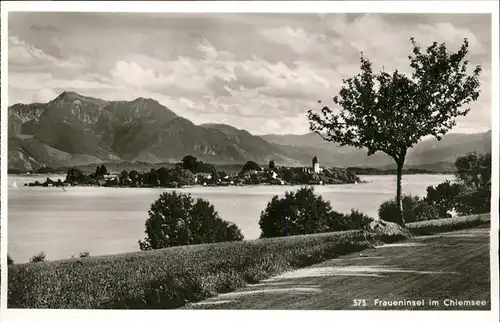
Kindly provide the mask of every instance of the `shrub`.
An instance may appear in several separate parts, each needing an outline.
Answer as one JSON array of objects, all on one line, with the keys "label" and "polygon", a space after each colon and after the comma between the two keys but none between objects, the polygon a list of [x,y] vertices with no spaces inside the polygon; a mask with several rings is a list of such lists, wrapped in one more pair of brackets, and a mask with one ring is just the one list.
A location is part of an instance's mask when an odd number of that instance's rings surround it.
[{"label": "shrub", "polygon": [[159,198],[152,204],[149,213],[149,217],[146,221],[146,237],[143,241],[139,241],[140,250],[159,249],[174,246],[231,241],[238,241],[243,239],[240,229],[234,224],[220,218],[213,206],[208,201],[201,199],[193,200],[189,194],[178,193],[174,191],[161,194]]},{"label": "shrub", "polygon": [[90,253],[88,252],[82,252],[79,254],[79,258],[85,258],[90,257]]},{"label": "shrub", "polygon": [[449,217],[451,211],[455,210],[457,206],[457,198],[460,193],[461,187],[457,184],[446,180],[445,182],[441,183],[435,187],[433,186],[427,186],[427,192],[426,199],[427,203],[435,207],[438,211],[441,218]]},{"label": "shrub", "polygon": [[367,227],[374,219],[370,217],[369,217],[355,209],[351,209],[351,213],[350,214],[345,216],[344,218],[346,223],[347,229],[363,229]]},{"label": "shrub", "polygon": [[[404,218],[406,223],[440,218],[439,210],[434,206],[426,202],[426,200],[419,197],[410,195],[404,195],[402,198],[402,202]],[[400,224],[400,215],[397,204],[395,199],[392,199],[381,204],[378,211],[379,218],[383,220]]]},{"label": "shrub", "polygon": [[479,154],[476,151],[457,158],[455,164],[457,170],[455,173],[456,180],[468,187],[475,188],[475,190],[482,187],[491,186],[491,153]]},{"label": "shrub", "polygon": [[275,195],[267,205],[265,210],[261,212],[259,223],[261,230],[261,238],[320,233],[338,231],[352,229],[361,229],[366,223],[372,220],[357,211],[352,210],[352,217],[333,211],[330,203],[326,201],[320,196],[315,195],[313,187],[304,187],[295,192],[286,192],[285,197],[281,198]]},{"label": "shrub", "polygon": [[427,187],[427,194],[426,199],[428,204],[432,205],[437,208],[441,218],[450,216],[448,213],[455,209],[459,216],[465,216],[490,212],[491,200],[491,154],[478,154],[474,152],[458,158],[455,163],[456,169],[455,178],[457,182],[453,183],[446,181],[435,187],[431,186]]},{"label": "shrub", "polygon": [[457,169],[455,174],[456,180],[462,187],[460,193],[457,197],[457,212],[461,215],[465,215],[480,214],[490,212],[491,202],[491,153],[481,154],[473,152],[457,158],[455,165]]},{"label": "shrub", "polygon": [[491,212],[491,188],[480,188],[475,191],[471,189],[464,188],[461,194],[458,195],[456,199],[456,205],[457,213],[461,216],[466,216],[478,214],[482,214]]},{"label": "shrub", "polygon": [[12,258],[11,259],[10,255],[7,255],[7,261],[8,265],[14,264],[14,262]]},{"label": "shrub", "polygon": [[39,262],[44,262],[45,260],[46,254],[43,252],[39,252],[31,257],[29,261],[32,263]]}]

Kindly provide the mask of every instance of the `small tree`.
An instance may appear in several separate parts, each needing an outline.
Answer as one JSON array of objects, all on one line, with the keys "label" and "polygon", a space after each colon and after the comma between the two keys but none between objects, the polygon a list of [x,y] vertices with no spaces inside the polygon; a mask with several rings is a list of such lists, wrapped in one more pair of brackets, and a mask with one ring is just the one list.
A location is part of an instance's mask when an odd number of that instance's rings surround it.
[{"label": "small tree", "polygon": [[158,179],[160,183],[160,186],[167,186],[171,180],[171,175],[169,169],[168,169],[165,167],[160,167],[157,171],[158,175]]},{"label": "small tree", "polygon": [[43,252],[39,252],[31,257],[29,261],[30,261],[30,263],[42,262],[45,261],[46,254]]},{"label": "small tree", "polygon": [[467,186],[475,190],[486,189],[491,189],[491,153],[483,154],[478,154],[476,151],[457,158],[455,162],[456,169],[455,177],[458,182]]},{"label": "small tree", "polygon": [[460,185],[446,180],[445,182],[441,183],[435,187],[433,186],[428,186],[426,190],[427,194],[425,199],[427,203],[435,207],[438,211],[441,218],[448,216],[450,212],[456,209],[457,203],[457,198],[460,193],[461,187]]},{"label": "small tree", "polygon": [[256,162],[252,161],[247,161],[243,166],[241,172],[244,173],[245,173],[252,170],[260,171],[261,169],[261,168]]},{"label": "small tree", "polygon": [[85,258],[90,257],[90,253],[88,252],[82,252],[79,254],[79,258]]},{"label": "small tree", "polygon": [[80,169],[74,168],[72,168],[67,171],[66,180],[66,182],[73,183],[80,183],[80,184],[85,182],[86,178],[85,179],[85,175]]},{"label": "small tree", "polygon": [[269,167],[268,165],[269,169],[274,169],[275,167],[275,161],[274,160],[270,160],[269,163]]},{"label": "small tree", "polygon": [[266,238],[293,235],[309,234],[327,232],[338,231],[350,229],[361,229],[366,223],[372,221],[365,216],[353,210],[352,213],[355,217],[346,216],[332,210],[331,204],[320,196],[315,194],[312,187],[300,188],[297,192],[286,192],[285,197],[281,198],[275,195],[267,205],[265,210],[261,212],[259,223],[261,230],[261,238]]},{"label": "small tree", "polygon": [[[427,203],[425,200],[417,196],[405,195],[402,198],[402,206],[405,222],[414,222],[434,219],[451,217],[446,213],[441,217],[437,207]],[[397,201],[393,199],[382,203],[379,208],[378,213],[380,219],[391,222],[400,223],[401,218],[397,203]]]},{"label": "small tree", "polygon": [[99,173],[101,177],[105,175],[109,174],[107,169],[105,165],[103,163],[100,168]]},{"label": "small tree", "polygon": [[159,198],[152,204],[149,213],[149,217],[146,221],[146,237],[143,241],[139,241],[140,250],[158,249],[175,246],[230,241],[239,241],[243,239],[240,229],[234,224],[220,218],[218,214],[210,203],[202,199],[193,200],[189,194],[178,193],[174,191],[161,194]]},{"label": "small tree", "polygon": [[361,54],[361,73],[343,81],[343,86],[338,95],[333,98],[333,102],[341,107],[337,114],[327,106],[322,107],[321,113],[308,112],[311,130],[317,133],[325,140],[359,148],[366,148],[369,156],[380,150],[393,158],[397,166],[397,177],[396,200],[400,215],[400,223],[404,225],[401,201],[401,177],[407,151],[424,137],[430,135],[439,140],[454,126],[456,117],[466,115],[470,109],[460,109],[463,105],[476,101],[479,96],[479,75],[482,67],[476,66],[471,76],[467,75],[468,60],[465,60],[469,50],[469,44],[466,38],[458,52],[449,52],[444,44],[434,43],[423,51],[412,37],[413,54],[408,57],[413,72],[409,76],[396,70],[391,74],[384,71],[374,74],[370,61]]},{"label": "small tree", "polygon": [[462,215],[478,214],[490,212],[491,202],[491,153],[481,154],[474,152],[458,158],[455,163],[457,170],[455,174],[456,180],[461,187],[460,192],[456,198],[456,204],[458,212]]},{"label": "small tree", "polygon": [[192,171],[191,172],[195,173],[197,168],[198,162],[197,158],[191,155],[186,155],[182,160],[182,168],[188,170]]},{"label": "small tree", "polygon": [[127,170],[122,170],[119,175],[119,182],[121,185],[125,185],[128,181],[129,177],[129,174]]},{"label": "small tree", "polygon": [[139,172],[136,170],[131,170],[129,174],[129,177],[132,183],[132,184],[136,185],[139,181]]}]

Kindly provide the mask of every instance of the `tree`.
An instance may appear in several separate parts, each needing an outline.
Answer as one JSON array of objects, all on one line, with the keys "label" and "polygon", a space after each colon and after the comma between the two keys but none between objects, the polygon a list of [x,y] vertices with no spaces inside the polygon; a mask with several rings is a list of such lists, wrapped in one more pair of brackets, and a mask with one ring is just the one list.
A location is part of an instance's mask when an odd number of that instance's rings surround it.
[{"label": "tree", "polygon": [[340,106],[340,111],[336,113],[327,106],[322,105],[321,114],[309,110],[310,129],[318,134],[325,140],[338,143],[342,146],[353,146],[361,149],[366,147],[368,156],[380,150],[393,158],[397,166],[397,177],[396,200],[400,215],[400,223],[404,225],[401,200],[401,183],[402,171],[408,149],[420,141],[422,137],[432,135],[438,140],[456,125],[455,118],[468,114],[469,108],[463,109],[462,106],[477,100],[480,92],[479,75],[482,67],[476,66],[471,75],[467,74],[468,61],[465,59],[469,51],[469,44],[466,38],[457,52],[449,52],[444,43],[439,44],[435,42],[423,51],[411,37],[413,48],[412,55],[408,56],[413,73],[408,75],[395,70],[392,74],[382,71],[376,74],[372,71],[372,63],[361,54],[361,72],[354,77],[343,80],[343,85],[338,95],[333,98],[333,103]]},{"label": "tree", "polygon": [[101,169],[100,166],[97,166],[95,171],[94,176],[97,180],[98,179],[101,177],[100,170]]},{"label": "tree", "polygon": [[138,182],[139,184],[139,172],[136,170],[131,170],[129,174],[129,177],[133,185],[137,185]]},{"label": "tree", "polygon": [[109,174],[107,169],[105,165],[103,163],[100,168],[99,173],[101,177],[105,175]]},{"label": "tree", "polygon": [[[424,200],[417,196],[405,195],[401,197],[402,202],[402,206],[405,222],[412,222],[451,217],[446,213],[441,217],[438,209]],[[399,209],[398,208],[397,200],[393,199],[382,203],[379,208],[378,215],[380,219],[391,222],[400,223],[401,218]]]},{"label": "tree", "polygon": [[354,210],[354,217],[350,217],[332,210],[331,204],[320,196],[315,194],[313,187],[304,187],[295,192],[286,192],[285,197],[281,198],[274,196],[260,216],[259,225],[261,229],[261,238],[266,238],[293,235],[308,234],[337,231],[362,228],[366,223],[372,220]]},{"label": "tree", "polygon": [[193,185],[195,182],[195,177],[193,173],[189,170],[183,169],[173,168],[170,173],[171,175],[171,181],[174,181],[181,185]]},{"label": "tree", "polygon": [[119,175],[119,181],[120,185],[125,185],[127,182],[129,178],[129,174],[127,170],[122,170]]},{"label": "tree", "polygon": [[158,173],[156,169],[152,169],[147,173],[145,174],[144,179],[145,183],[148,185],[152,186],[156,186],[158,185],[159,177]]},{"label": "tree", "polygon": [[474,152],[458,158],[455,163],[457,170],[455,174],[456,180],[461,187],[460,192],[456,198],[456,203],[457,211],[462,215],[477,214],[490,212],[491,202],[491,153],[481,154]]},{"label": "tree", "polygon": [[85,182],[86,178],[85,179],[85,175],[80,169],[74,168],[70,168],[67,172],[66,179],[65,181],[69,183],[76,183],[81,184]]},{"label": "tree", "polygon": [[31,262],[29,263],[43,262],[45,261],[46,255],[44,252],[39,252],[31,257],[29,261]]},{"label": "tree", "polygon": [[447,180],[445,182],[441,183],[435,187],[433,186],[428,186],[426,190],[427,192],[426,199],[425,197],[427,203],[437,208],[440,217],[443,218],[449,215],[452,210],[456,209],[457,203],[457,198],[460,193],[461,187],[458,183],[452,183]]},{"label": "tree", "polygon": [[269,169],[274,169],[275,167],[275,161],[274,160],[270,160],[269,163],[269,167],[268,165]]},{"label": "tree", "polygon": [[455,162],[456,171],[455,173],[455,177],[458,182],[467,186],[475,190],[491,187],[491,153],[483,154],[478,154],[476,151],[457,158]]},{"label": "tree", "polygon": [[157,171],[158,175],[158,179],[160,183],[160,186],[166,186],[168,185],[170,180],[169,181],[170,174],[168,169],[164,167],[160,167]]},{"label": "tree", "polygon": [[195,173],[197,168],[198,162],[197,158],[191,155],[186,155],[182,160],[182,168],[188,170],[189,170],[194,173]]},{"label": "tree", "polygon": [[243,236],[239,228],[234,224],[220,218],[213,206],[208,201],[201,199],[194,201],[189,194],[178,193],[176,191],[163,193],[151,206],[149,212],[149,216],[145,223],[146,231],[145,229],[146,236],[143,241],[139,241],[140,249],[143,250],[158,249],[175,246],[208,243],[243,240]]},{"label": "tree", "polygon": [[252,161],[247,161],[243,166],[241,172],[244,173],[245,173],[252,170],[260,171],[261,169],[261,168],[256,162]]},{"label": "tree", "polygon": [[295,175],[293,171],[291,169],[287,168],[284,168],[282,172],[283,180],[287,182],[288,183],[294,183],[294,179]]},{"label": "tree", "polygon": [[196,170],[195,172],[191,171],[194,173],[212,173],[216,172],[216,168],[215,165],[207,163],[202,162],[198,162],[195,170]]}]

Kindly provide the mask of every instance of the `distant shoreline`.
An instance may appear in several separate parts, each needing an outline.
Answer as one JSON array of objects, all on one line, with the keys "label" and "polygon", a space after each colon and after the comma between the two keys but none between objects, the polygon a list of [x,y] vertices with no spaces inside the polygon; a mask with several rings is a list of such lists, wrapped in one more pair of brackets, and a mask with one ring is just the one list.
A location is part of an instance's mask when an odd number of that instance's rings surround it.
[{"label": "distant shoreline", "polygon": [[[34,177],[57,176],[65,176],[67,173],[54,172],[52,173],[33,173],[29,174],[23,173],[8,173],[8,176],[23,176]],[[420,172],[407,172],[403,171],[403,175],[451,175],[455,173],[451,171],[437,172],[424,172],[426,171]],[[392,175],[396,175],[396,170],[392,171],[388,171],[386,172],[382,171],[375,173],[368,173],[370,172],[364,173],[352,171],[357,175],[383,176]]]},{"label": "distant shoreline", "polygon": [[339,183],[321,184],[317,183],[297,184],[276,184],[270,183],[252,184],[248,184],[216,185],[212,184],[208,185],[185,185],[176,187],[168,186],[148,186],[144,185],[140,186],[112,185],[103,185],[85,184],[73,185],[66,183],[62,185],[43,186],[41,181],[39,185],[29,185],[30,183],[33,184],[35,182],[25,183],[18,187],[27,187],[31,188],[35,187],[48,188],[62,188],[60,187],[69,188],[77,187],[90,188],[106,188],[127,189],[131,188],[142,189],[180,189],[203,188],[209,188],[232,187],[248,187],[271,186],[285,186],[290,187],[297,186],[295,187],[308,186],[326,186],[349,185],[353,185],[370,183],[367,181],[360,181],[362,182],[350,183]]}]

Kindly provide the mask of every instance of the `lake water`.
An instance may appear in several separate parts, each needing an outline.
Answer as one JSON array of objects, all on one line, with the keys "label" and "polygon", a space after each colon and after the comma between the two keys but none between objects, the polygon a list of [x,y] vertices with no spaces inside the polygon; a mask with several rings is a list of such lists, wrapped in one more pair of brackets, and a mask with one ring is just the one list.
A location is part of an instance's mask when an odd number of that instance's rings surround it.
[{"label": "lake water", "polygon": [[[81,252],[88,252],[92,255],[101,255],[126,252],[138,251],[138,240],[145,238],[144,225],[150,205],[163,191],[174,189],[75,187],[66,187],[66,192],[59,188],[35,187],[23,187],[24,183],[44,180],[46,176],[39,177],[27,176],[9,176],[8,205],[8,252],[15,262],[27,262],[32,255],[41,251],[45,252],[48,260],[68,258]],[[208,200],[213,204],[221,217],[238,225],[247,240],[258,238],[260,231],[258,224],[260,214],[274,195],[283,196],[286,191],[297,190],[300,186],[248,186],[246,187],[201,187],[176,189]],[[369,183],[344,185],[316,186],[315,191],[331,202],[334,210],[347,213],[351,208],[355,208],[374,218],[381,203],[394,197],[396,189],[396,176],[359,176]],[[454,179],[452,175],[419,175],[404,175],[402,185],[403,193],[425,196],[427,186]],[[65,176],[50,176],[54,181]]]}]

